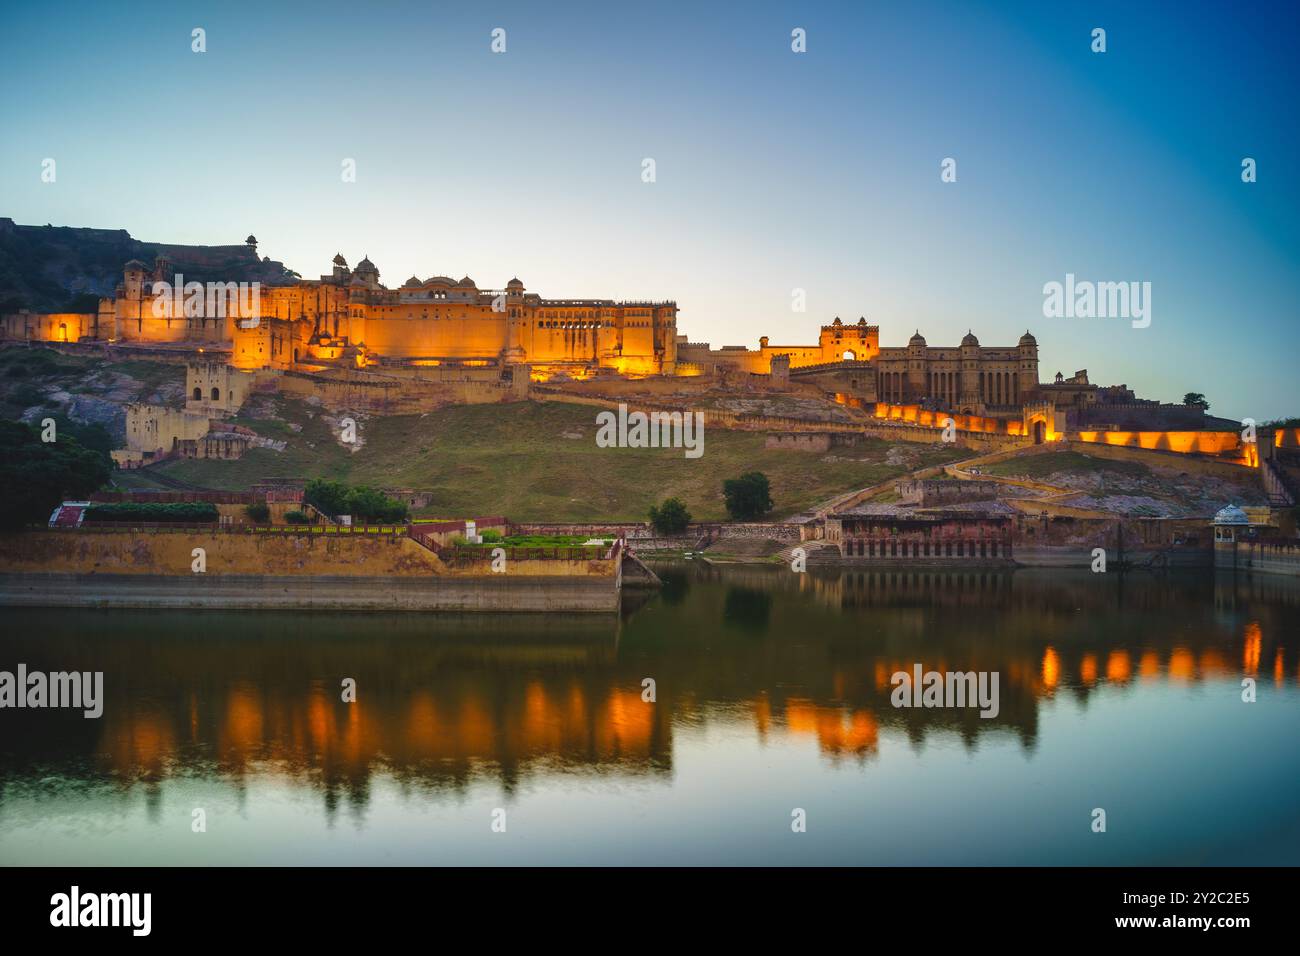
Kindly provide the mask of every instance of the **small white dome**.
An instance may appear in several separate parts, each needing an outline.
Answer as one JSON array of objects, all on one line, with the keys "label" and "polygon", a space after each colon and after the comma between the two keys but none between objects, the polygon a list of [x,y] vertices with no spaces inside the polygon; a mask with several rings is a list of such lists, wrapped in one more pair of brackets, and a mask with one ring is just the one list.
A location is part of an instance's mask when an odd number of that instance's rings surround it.
[{"label": "small white dome", "polygon": [[1214,521],[1214,525],[1243,526],[1249,524],[1249,520],[1245,512],[1239,507],[1235,505],[1230,505],[1220,510],[1215,516]]}]

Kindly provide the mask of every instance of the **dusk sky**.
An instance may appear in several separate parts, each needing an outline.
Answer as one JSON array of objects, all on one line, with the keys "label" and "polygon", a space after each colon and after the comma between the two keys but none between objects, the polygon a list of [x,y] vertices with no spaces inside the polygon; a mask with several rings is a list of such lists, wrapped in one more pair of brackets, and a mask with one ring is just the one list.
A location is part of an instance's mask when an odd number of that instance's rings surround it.
[{"label": "dusk sky", "polygon": [[[314,279],[340,250],[352,264],[368,253],[391,288],[410,276],[467,275],[491,289],[516,275],[542,296],[676,299],[689,337],[718,345],[810,343],[835,316],[880,324],[882,345],[902,345],[918,327],[932,345],[956,345],[969,326],[985,345],[1013,345],[1027,327],[1039,338],[1042,379],[1085,368],[1098,384],[1126,383],[1142,396],[1177,402],[1187,390],[1206,393],[1215,415],[1262,420],[1300,413],[1295,371],[1300,345],[1296,34],[1300,21],[1295,4],[1209,7],[1196,3],[910,3],[876,11],[868,4],[747,4],[732,11],[699,4],[240,3],[116,5],[7,4],[0,20],[0,211],[20,223],[122,228],[147,241],[227,245],[256,233],[263,253]],[[1151,327],[1135,330],[1127,319],[1044,318],[1042,286],[1070,274],[1086,280],[1151,282]],[[791,29],[807,30],[807,53],[791,52]],[[192,28],[206,29],[207,53],[191,52]],[[1092,28],[1106,29],[1107,52],[1090,51]],[[1258,161],[1258,182],[1242,183],[1244,157]],[[957,160],[957,182],[940,182],[944,158]],[[57,182],[41,182],[41,161],[57,160]],[[490,51],[492,29],[506,30],[506,53]],[[792,289],[806,289],[807,312],[791,311]],[[642,182],[642,159],[655,159],[656,182]],[[341,181],[342,161],[356,160],[356,182]]]}]

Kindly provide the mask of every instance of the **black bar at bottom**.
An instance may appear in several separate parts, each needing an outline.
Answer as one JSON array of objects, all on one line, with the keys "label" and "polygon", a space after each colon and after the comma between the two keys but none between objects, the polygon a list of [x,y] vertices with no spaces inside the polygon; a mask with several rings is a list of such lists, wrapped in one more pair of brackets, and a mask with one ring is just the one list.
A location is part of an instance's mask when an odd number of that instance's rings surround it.
[{"label": "black bar at bottom", "polygon": [[[894,938],[926,941],[996,939],[997,935],[1044,931],[1060,939],[1102,936],[1181,940],[1196,937],[1227,943],[1260,930],[1276,934],[1296,927],[1294,869],[1018,869],[1002,868],[632,869],[124,868],[120,869],[0,868],[0,925],[8,942],[31,936],[76,937],[77,942],[232,942],[338,943],[350,939],[369,943],[410,934],[466,930],[469,941],[485,933],[496,943],[517,933],[535,943],[542,938],[627,941],[700,924],[743,938],[787,928],[799,932],[849,934],[874,943]],[[149,894],[146,936],[144,897],[119,894]],[[85,926],[86,922],[112,922],[118,926]]]}]

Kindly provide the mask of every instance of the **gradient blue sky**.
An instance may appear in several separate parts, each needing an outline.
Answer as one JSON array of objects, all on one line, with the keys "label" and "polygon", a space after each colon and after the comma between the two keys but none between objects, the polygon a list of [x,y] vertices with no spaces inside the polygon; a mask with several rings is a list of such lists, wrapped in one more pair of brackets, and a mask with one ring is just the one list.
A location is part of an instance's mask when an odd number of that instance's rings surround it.
[{"label": "gradient blue sky", "polygon": [[[676,298],[683,332],[712,344],[807,343],[836,315],[880,323],[883,345],[901,345],[918,326],[932,344],[955,344],[970,326],[986,345],[1013,344],[1027,326],[1039,337],[1042,378],[1086,367],[1098,383],[1127,383],[1145,396],[1178,401],[1186,390],[1205,391],[1218,415],[1264,419],[1300,412],[1295,360],[1300,353],[1297,6],[1182,3],[617,4],[241,3],[7,4],[0,16],[0,214],[25,223],[125,228],[142,240],[218,244],[257,234],[262,252],[313,278],[339,250],[353,263],[368,253],[391,287],[412,275],[470,275],[487,288],[516,275],[541,295]],[[1152,282],[1152,326],[1138,330],[1122,319],[1045,319],[1042,286],[1070,272],[1082,279]],[[40,183],[42,158],[58,160],[58,183]],[[507,29],[508,53],[492,55],[489,32]],[[1090,30],[1107,29],[1108,53],[1090,52]],[[209,52],[191,53],[190,30],[205,27]],[[790,52],[792,28],[808,30],[808,53]],[[1259,182],[1240,182],[1244,156],[1258,160]],[[940,183],[940,161],[957,159],[958,182]],[[340,182],[342,158],[357,160],[357,183]],[[656,159],[658,182],[641,182],[642,157]],[[807,290],[807,313],[791,311],[791,289]]]}]

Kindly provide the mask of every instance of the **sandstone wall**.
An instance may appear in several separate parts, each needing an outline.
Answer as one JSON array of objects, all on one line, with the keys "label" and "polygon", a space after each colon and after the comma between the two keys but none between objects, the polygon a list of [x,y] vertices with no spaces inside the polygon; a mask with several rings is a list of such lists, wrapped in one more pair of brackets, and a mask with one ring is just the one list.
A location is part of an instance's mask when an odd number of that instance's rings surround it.
[{"label": "sandstone wall", "polygon": [[[447,563],[430,550],[402,534],[305,533],[204,530],[102,530],[85,528],[71,531],[47,530],[0,535],[0,572],[178,576],[208,579],[228,575],[258,575],[284,577],[341,576],[397,578],[472,577],[485,573],[481,562]],[[614,577],[617,573],[617,561],[607,560],[511,560],[503,577]],[[201,575],[191,571],[194,547],[206,550],[206,572]]]}]

